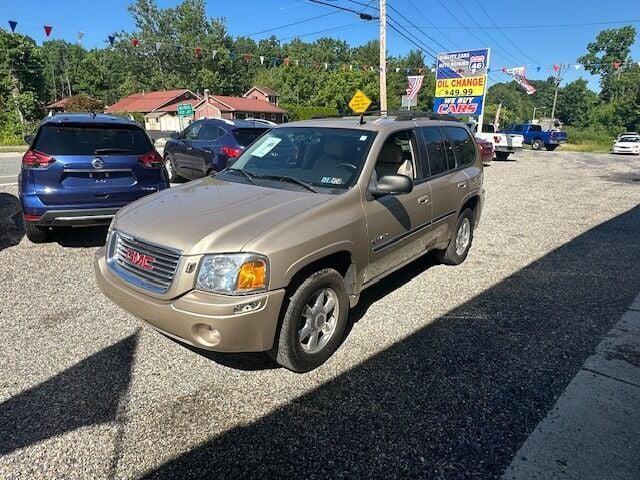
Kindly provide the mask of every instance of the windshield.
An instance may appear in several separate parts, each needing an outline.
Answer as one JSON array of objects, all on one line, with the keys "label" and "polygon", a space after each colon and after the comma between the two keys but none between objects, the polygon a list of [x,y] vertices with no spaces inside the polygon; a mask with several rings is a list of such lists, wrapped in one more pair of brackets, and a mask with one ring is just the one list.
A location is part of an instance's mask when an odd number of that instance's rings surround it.
[{"label": "windshield", "polygon": [[621,142],[640,142],[640,137],[623,137],[618,141]]},{"label": "windshield", "polygon": [[261,137],[244,152],[223,175],[224,180],[250,182],[270,187],[303,189],[328,193],[339,193],[351,187],[357,180],[376,132],[351,129],[315,127],[283,127],[272,130]]},{"label": "windshield", "polygon": [[43,125],[35,140],[34,149],[50,155],[80,155],[113,154],[141,155],[152,150],[152,146],[144,131],[137,126],[119,125],[93,125],[66,124],[62,125]]}]

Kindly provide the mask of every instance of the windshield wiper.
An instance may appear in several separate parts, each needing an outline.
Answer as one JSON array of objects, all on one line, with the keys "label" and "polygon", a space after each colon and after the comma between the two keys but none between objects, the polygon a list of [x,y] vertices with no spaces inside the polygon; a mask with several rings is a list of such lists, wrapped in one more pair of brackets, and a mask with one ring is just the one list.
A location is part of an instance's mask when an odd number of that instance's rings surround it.
[{"label": "windshield wiper", "polygon": [[245,176],[252,184],[256,185],[255,180],[254,182],[255,175],[251,174],[248,172],[242,169],[232,168],[227,168],[226,171],[234,172],[238,172]]},{"label": "windshield wiper", "polygon": [[98,154],[119,153],[130,153],[133,151],[129,149],[119,148],[105,148],[101,149],[96,149],[93,154],[100,155]]},{"label": "windshield wiper", "polygon": [[283,175],[254,175],[255,178],[264,179],[271,179],[280,181],[285,182],[293,183],[301,186],[314,193],[318,193],[318,190],[316,189],[308,183],[298,179],[294,177]]}]

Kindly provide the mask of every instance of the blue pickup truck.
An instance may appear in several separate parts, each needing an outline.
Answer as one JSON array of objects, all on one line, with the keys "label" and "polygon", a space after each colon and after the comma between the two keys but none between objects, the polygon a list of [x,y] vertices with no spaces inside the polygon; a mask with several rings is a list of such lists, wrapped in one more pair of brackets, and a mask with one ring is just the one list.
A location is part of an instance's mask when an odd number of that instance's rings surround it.
[{"label": "blue pickup truck", "polygon": [[555,150],[560,144],[567,142],[567,136],[566,132],[555,130],[543,130],[541,126],[536,124],[521,124],[517,125],[513,125],[504,131],[505,134],[521,134],[524,138],[524,143],[532,146],[532,150],[540,150],[544,147],[546,150],[551,151]]}]

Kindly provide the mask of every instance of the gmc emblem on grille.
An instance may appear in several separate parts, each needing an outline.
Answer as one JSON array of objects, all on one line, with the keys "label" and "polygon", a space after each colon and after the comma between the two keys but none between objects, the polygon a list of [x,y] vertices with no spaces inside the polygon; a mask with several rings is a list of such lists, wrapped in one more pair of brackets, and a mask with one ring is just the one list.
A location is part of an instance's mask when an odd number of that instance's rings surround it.
[{"label": "gmc emblem on grille", "polygon": [[134,265],[142,269],[151,271],[155,269],[151,263],[156,260],[154,257],[141,253],[130,248],[126,250],[125,256],[126,260],[127,260]]}]

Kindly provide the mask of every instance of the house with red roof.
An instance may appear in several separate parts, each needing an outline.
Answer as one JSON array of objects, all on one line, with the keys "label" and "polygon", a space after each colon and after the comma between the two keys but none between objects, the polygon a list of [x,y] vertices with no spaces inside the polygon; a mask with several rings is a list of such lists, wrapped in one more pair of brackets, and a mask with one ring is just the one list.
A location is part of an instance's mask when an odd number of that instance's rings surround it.
[{"label": "house with red roof", "polygon": [[[216,118],[235,119],[256,118],[281,123],[287,121],[286,111],[277,105],[278,95],[272,90],[265,87],[254,87],[241,97],[210,95],[206,89],[203,98],[187,89],[136,93],[126,97],[105,109],[105,113],[129,113],[138,112],[144,115],[146,129],[154,131],[179,131],[195,120],[203,118]],[[177,113],[178,105],[190,103],[194,111],[194,116],[180,118]]]}]

